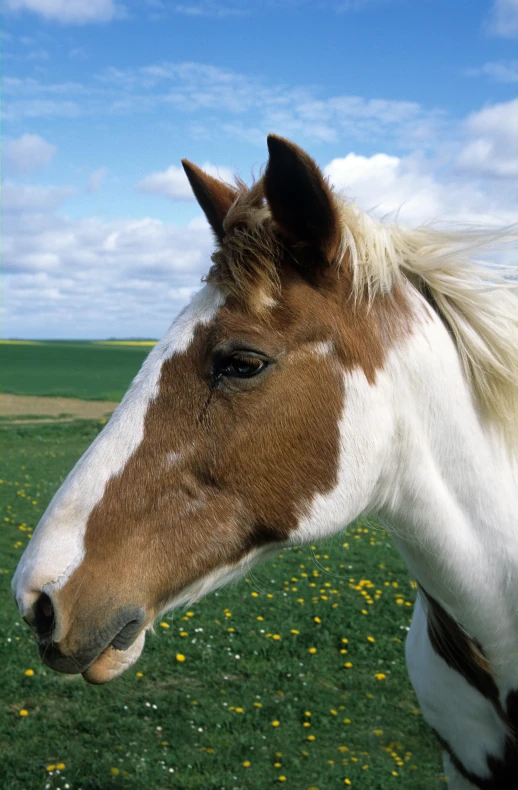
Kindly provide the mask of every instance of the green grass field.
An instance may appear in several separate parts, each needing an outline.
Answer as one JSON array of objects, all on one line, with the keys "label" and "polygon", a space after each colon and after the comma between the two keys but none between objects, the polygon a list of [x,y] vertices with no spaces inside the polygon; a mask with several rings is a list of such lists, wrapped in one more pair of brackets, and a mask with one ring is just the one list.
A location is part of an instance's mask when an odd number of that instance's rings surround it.
[{"label": "green grass field", "polygon": [[296,790],[336,790],[342,786],[364,790],[430,790],[442,787],[439,750],[419,711],[404,668],[404,642],[415,594],[403,563],[383,530],[364,521],[350,528],[348,533],[318,546],[282,552],[274,562],[256,569],[253,576],[200,601],[189,610],[167,615],[148,639],[142,659],[125,676],[104,687],[90,687],[80,679],[58,675],[40,664],[34,639],[14,608],[9,586],[14,568],[45,506],[69,469],[101,428],[97,422],[76,422],[59,425],[4,425],[1,429],[0,610],[2,683],[0,729],[0,789],[5,790],[106,790],[114,788],[141,790],[225,790],[284,786]]},{"label": "green grass field", "polygon": [[116,401],[120,400],[150,349],[150,345],[97,343],[74,341],[20,343],[0,342],[0,392],[21,395],[56,396]]}]

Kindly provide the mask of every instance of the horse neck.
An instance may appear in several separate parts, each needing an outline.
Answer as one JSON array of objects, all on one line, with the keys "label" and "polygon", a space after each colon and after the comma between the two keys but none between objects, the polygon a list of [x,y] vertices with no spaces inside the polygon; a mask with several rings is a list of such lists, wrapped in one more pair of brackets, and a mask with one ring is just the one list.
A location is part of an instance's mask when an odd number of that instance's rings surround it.
[{"label": "horse neck", "polygon": [[499,675],[515,682],[517,673],[515,658],[518,647],[518,614],[516,604],[518,589],[518,548],[516,466],[497,431],[482,421],[462,373],[455,345],[435,313],[389,362],[387,376],[393,383],[393,405],[395,416],[394,440],[376,494],[379,504],[376,509],[388,527],[411,572],[426,591],[479,643]]}]

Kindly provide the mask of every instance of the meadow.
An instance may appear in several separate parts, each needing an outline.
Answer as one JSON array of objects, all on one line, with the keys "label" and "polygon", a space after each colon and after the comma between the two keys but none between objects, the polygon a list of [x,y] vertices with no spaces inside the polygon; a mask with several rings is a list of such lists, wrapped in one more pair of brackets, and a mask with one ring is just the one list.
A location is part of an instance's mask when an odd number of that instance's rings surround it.
[{"label": "meadow", "polygon": [[[79,456],[102,428],[105,420],[39,421],[23,424],[5,420],[0,426],[0,659],[3,673],[0,707],[0,789],[5,790],[253,790],[281,786],[295,790],[336,790],[342,786],[362,790],[433,790],[444,787],[437,745],[419,710],[404,667],[404,640],[411,620],[415,588],[388,535],[379,524],[361,520],[332,541],[282,552],[271,562],[255,569],[253,575],[196,603],[189,609],[167,614],[150,635],[139,663],[115,682],[103,687],[88,686],[81,678],[56,674],[40,663],[34,637],[18,615],[10,594],[10,581],[19,558],[49,500]],[[105,383],[93,385],[90,366],[107,359],[130,359],[119,381],[105,368],[111,398],[126,376],[130,380],[147,350],[116,347],[111,358],[105,348],[91,345],[83,357],[76,344],[63,344],[61,362],[63,387],[67,387],[74,359],[91,361],[75,372],[75,392],[99,398]],[[54,354],[59,372],[57,344],[33,357],[40,366]],[[45,395],[26,374],[19,385]]]},{"label": "meadow", "polygon": [[132,343],[75,341],[0,341],[0,392],[21,395],[56,396],[79,398],[87,400],[120,400],[154,342],[136,342]]}]

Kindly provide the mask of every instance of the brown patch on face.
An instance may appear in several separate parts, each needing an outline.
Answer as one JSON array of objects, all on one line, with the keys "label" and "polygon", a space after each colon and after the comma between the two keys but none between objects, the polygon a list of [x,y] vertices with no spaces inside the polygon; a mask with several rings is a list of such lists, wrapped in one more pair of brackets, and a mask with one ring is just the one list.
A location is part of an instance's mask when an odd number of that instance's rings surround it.
[{"label": "brown patch on face", "polygon": [[[254,315],[230,296],[209,326],[199,326],[187,352],[174,355],[163,364],[158,396],[148,406],[142,442],[119,475],[109,480],[103,497],[89,517],[85,538],[85,558],[58,595],[60,617],[71,625],[61,648],[71,653],[78,649],[82,631],[100,631],[99,622],[122,606],[145,607],[150,619],[188,586],[218,568],[236,563],[254,548],[286,540],[317,494],[329,492],[336,484],[339,455],[339,422],[344,403],[343,370],[361,367],[371,384],[384,362],[389,342],[397,337],[398,307],[393,299],[357,307],[344,299],[345,282],[335,273],[335,287],[313,288],[293,269],[285,267],[280,302],[265,315]],[[214,350],[228,345],[255,349],[272,361],[263,374],[245,382],[231,380],[214,383]],[[318,351],[324,342],[329,353]]]}]

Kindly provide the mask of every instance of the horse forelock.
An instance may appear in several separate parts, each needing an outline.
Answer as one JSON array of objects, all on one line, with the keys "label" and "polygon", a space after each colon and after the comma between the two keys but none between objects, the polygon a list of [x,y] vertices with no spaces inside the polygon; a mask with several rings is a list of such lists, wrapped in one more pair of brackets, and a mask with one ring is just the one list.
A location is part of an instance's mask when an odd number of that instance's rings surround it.
[{"label": "horse forelock", "polygon": [[237,196],[223,222],[225,235],[218,243],[216,251],[212,255],[212,266],[206,279],[236,297],[242,305],[257,311],[272,305],[280,293],[281,281],[279,272],[281,259],[285,252],[280,238],[275,234],[270,210],[265,202],[263,178],[261,178],[249,188],[241,181],[237,182],[238,189]]}]

